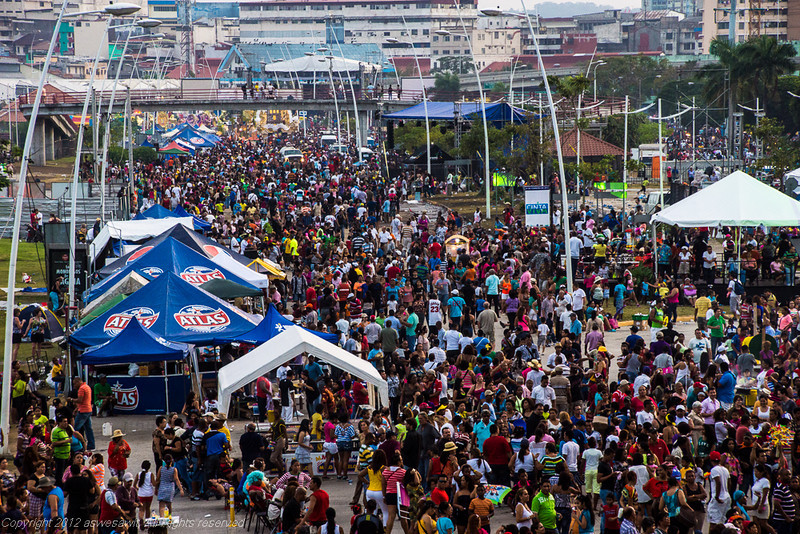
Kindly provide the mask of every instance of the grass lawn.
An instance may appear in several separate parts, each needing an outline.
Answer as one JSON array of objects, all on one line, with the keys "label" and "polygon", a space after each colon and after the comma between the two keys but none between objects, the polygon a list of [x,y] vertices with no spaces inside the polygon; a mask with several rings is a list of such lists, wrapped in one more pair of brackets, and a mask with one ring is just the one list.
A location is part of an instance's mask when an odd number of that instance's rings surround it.
[{"label": "grass lawn", "polygon": [[[46,287],[45,266],[45,255],[43,243],[31,243],[21,242],[19,247],[16,271],[16,285],[19,290],[26,286],[22,282],[22,273],[28,273],[33,279],[32,287]],[[7,287],[11,244],[11,239],[1,239],[0,244],[0,287]],[[42,293],[21,294],[17,293],[15,301],[18,306],[38,302],[45,302],[47,298],[46,294]],[[19,355],[20,360],[24,361],[30,358],[31,347],[29,343],[23,343],[20,347]],[[5,320],[6,316],[5,308],[0,311],[0,336],[0,344],[4,343],[5,333]],[[5,356],[0,352],[0,360]],[[1,298],[5,299],[5,292]]]}]

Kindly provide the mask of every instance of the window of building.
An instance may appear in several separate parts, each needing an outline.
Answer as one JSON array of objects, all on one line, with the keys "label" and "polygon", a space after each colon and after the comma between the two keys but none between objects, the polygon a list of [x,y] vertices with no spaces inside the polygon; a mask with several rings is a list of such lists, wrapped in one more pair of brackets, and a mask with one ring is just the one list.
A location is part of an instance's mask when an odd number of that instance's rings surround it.
[{"label": "window of building", "polygon": [[432,38],[433,42],[437,42],[439,41],[439,37],[438,35],[434,35]]}]

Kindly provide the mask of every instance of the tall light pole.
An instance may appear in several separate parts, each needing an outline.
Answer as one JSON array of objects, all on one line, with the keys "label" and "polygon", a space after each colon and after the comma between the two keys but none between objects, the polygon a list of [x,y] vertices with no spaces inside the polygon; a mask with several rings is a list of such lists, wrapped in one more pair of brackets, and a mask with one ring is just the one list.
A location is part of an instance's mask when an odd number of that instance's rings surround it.
[{"label": "tall light pole", "polygon": [[598,61],[594,63],[593,72],[594,70],[593,77],[593,99],[596,103],[597,99],[597,67],[607,64],[603,61]]},{"label": "tall light pole", "polygon": [[628,119],[629,115],[640,113],[645,111],[656,104],[652,103],[635,111],[629,111],[629,97],[627,94],[625,98],[624,125],[624,145],[623,168],[623,185],[622,208],[622,230],[624,234],[625,228],[626,205],[627,191],[627,176],[628,146]]},{"label": "tall light pole", "polygon": [[[100,39],[100,45],[94,60],[88,87],[84,101],[77,138],[77,149],[73,172],[71,189],[72,193],[70,211],[70,243],[69,264],[68,299],[66,317],[67,328],[69,329],[71,312],[73,308],[77,311],[77,303],[75,297],[75,280],[78,275],[76,268],[77,232],[77,202],[79,182],[86,118],[90,102],[93,94],[92,90],[103,45],[103,39]],[[151,28],[160,25],[161,21],[154,19],[144,19],[138,22],[138,26]],[[109,17],[104,33],[110,28],[111,20]],[[98,126],[95,121],[95,129]],[[115,29],[123,26],[116,26]]]},{"label": "tall light pole", "polygon": [[410,46],[414,56],[422,91],[424,113],[425,117],[426,139],[426,168],[429,179],[431,176],[431,147],[430,126],[428,108],[427,94],[424,81],[422,74],[418,55],[413,40],[404,41],[394,38],[388,38],[386,42],[394,44],[401,44]]},{"label": "tall light pole", "polygon": [[336,94],[335,81],[333,75],[333,68],[332,64],[334,56],[330,55],[323,56],[325,57],[318,60],[325,63],[326,59],[329,63],[329,68],[328,70],[330,79],[331,89],[333,96],[335,106],[336,120],[337,145],[341,145],[340,132],[340,118],[339,113],[338,98]]},{"label": "tall light pole", "polygon": [[[10,408],[11,387],[12,341],[14,318],[16,272],[21,222],[28,165],[31,153],[35,128],[44,88],[63,17],[94,13],[106,13],[113,14],[112,7],[120,14],[133,14],[141,8],[134,4],[122,3],[109,6],[102,10],[65,14],[69,0],[63,0],[60,9],[42,68],[30,117],[21,161],[17,192],[14,209],[14,221],[12,231],[12,240],[9,261],[3,367],[2,386],[2,401],[0,401],[0,428],[7,432],[10,427]],[[9,452],[9,439],[7,434],[0,449],[4,453]]]},{"label": "tall light pole", "polygon": [[[570,230],[569,226],[568,203],[564,163],[555,105],[540,50],[537,37],[524,1],[520,0],[522,11],[521,15],[526,19],[534,46],[547,97],[553,130],[559,168],[562,199],[562,215],[564,234],[565,256],[565,265],[568,289],[573,287],[573,274],[571,264]],[[486,16],[500,16],[505,13],[499,9],[481,10]],[[512,13],[518,17],[519,14]]]},{"label": "tall light pole", "polygon": [[116,75],[112,87],[107,113],[105,119],[105,128],[103,140],[101,179],[101,219],[102,223],[106,223],[106,177],[108,165],[107,158],[110,136],[112,112],[117,88],[128,45],[131,37],[131,31],[129,30],[126,37],[122,52],[119,58]]},{"label": "tall light pole", "polygon": [[[361,135],[360,120],[357,101],[353,81],[348,68],[341,44],[339,41],[335,31],[331,32],[335,40],[345,67],[353,102],[356,134],[356,138],[358,161],[362,162],[362,144],[366,145],[366,140],[362,140]],[[349,119],[348,121],[348,129],[349,127]]]},{"label": "tall light pole", "polygon": [[[484,94],[479,72],[478,63],[474,51],[469,33],[462,16],[460,8],[459,0],[452,0],[456,8],[465,38],[471,55],[481,103],[481,110],[483,123],[485,156],[484,167],[486,218],[491,218],[491,187],[490,158],[488,132],[489,125],[486,116],[486,111]],[[451,33],[446,30],[439,30],[435,32],[439,35],[448,35]]]}]

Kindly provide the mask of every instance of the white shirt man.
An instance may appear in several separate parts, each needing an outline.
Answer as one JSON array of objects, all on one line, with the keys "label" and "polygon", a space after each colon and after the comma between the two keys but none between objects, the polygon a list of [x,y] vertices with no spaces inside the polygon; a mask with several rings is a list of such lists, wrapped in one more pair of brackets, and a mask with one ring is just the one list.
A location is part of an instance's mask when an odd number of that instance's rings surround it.
[{"label": "white shirt man", "polygon": [[441,302],[437,299],[430,299],[428,302],[428,325],[434,326],[443,319],[441,308]]},{"label": "white shirt man", "polygon": [[432,353],[435,357],[434,361],[436,362],[437,366],[442,363],[446,361],[446,355],[445,351],[438,346],[432,346],[428,352],[429,356]]},{"label": "white shirt man", "polygon": [[562,446],[561,453],[565,460],[569,471],[573,473],[578,473],[578,459],[580,455],[580,447],[574,440],[568,440]]},{"label": "white shirt man", "polygon": [[451,329],[446,331],[444,335],[445,347],[445,351],[455,350],[459,350],[459,342],[461,338],[460,332],[456,329]]},{"label": "white shirt man", "polygon": [[549,381],[543,378],[540,384],[533,389],[531,395],[535,402],[543,405],[547,407],[552,407],[556,397],[554,389],[549,386]]},{"label": "white shirt man", "polygon": [[583,310],[585,299],[586,301],[586,294],[583,289],[579,287],[579,288],[572,293],[573,311],[577,312]]},{"label": "white shirt man", "polygon": [[580,258],[581,250],[583,246],[583,241],[577,236],[573,235],[569,240],[570,250],[570,256],[576,259]]},{"label": "white shirt man", "polygon": [[702,353],[710,351],[710,341],[704,337],[699,338],[696,336],[688,342],[688,347],[693,353],[693,359],[695,364],[699,365]]}]

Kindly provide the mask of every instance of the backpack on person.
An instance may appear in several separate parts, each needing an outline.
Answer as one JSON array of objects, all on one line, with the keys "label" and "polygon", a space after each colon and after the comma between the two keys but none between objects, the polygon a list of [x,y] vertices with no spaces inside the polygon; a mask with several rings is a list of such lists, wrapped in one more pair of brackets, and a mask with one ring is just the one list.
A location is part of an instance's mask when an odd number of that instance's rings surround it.
[{"label": "backpack on person", "polygon": [[743,295],[745,291],[743,284],[738,280],[734,280],[733,293],[734,295],[739,296]]}]

